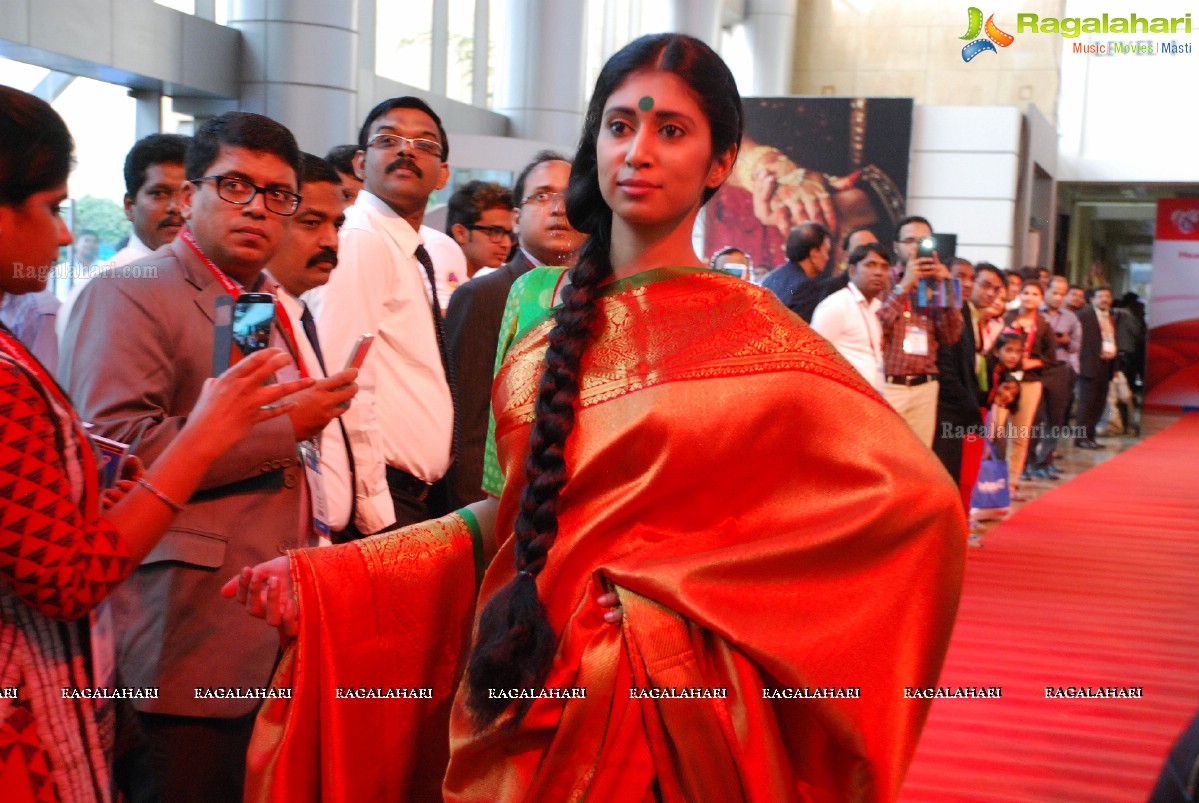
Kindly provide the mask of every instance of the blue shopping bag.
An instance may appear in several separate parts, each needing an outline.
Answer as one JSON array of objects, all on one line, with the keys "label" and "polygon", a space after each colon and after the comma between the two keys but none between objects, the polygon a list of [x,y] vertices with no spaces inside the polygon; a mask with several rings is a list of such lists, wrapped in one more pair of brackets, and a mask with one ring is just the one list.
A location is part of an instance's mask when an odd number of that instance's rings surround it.
[{"label": "blue shopping bag", "polygon": [[981,514],[1004,515],[1010,510],[1011,499],[1007,460],[995,458],[993,443],[988,438],[977,481],[971,493],[971,504],[972,514],[976,511]]}]

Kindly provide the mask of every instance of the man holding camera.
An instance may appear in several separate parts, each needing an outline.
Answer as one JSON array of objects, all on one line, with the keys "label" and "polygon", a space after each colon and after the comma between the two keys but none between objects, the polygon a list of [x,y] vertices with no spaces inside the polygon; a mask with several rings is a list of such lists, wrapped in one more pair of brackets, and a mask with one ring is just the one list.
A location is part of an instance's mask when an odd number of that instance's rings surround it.
[{"label": "man holding camera", "polygon": [[921,306],[916,292],[921,279],[940,281],[951,277],[948,268],[941,263],[932,245],[932,229],[927,219],[908,215],[897,224],[894,246],[897,259],[891,274],[891,284],[877,313],[883,330],[885,379],[883,395],[925,444],[931,447],[934,441],[939,385],[939,373],[936,360],[938,347],[955,343],[961,335],[963,324],[961,312],[956,306],[942,308]]}]

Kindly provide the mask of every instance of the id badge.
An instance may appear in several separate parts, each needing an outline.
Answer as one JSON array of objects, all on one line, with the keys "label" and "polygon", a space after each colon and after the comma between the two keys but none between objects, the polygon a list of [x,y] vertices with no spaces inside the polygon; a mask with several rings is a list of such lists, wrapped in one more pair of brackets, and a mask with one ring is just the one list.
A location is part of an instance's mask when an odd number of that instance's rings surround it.
[{"label": "id badge", "polygon": [[924,327],[913,324],[905,324],[903,344],[902,347],[905,354],[920,356],[927,356],[929,352],[928,347],[928,332]]},{"label": "id badge", "polygon": [[330,538],[330,528],[328,522],[327,502],[321,470],[319,449],[310,441],[305,441],[300,443],[300,449],[305,469],[311,503],[312,521],[313,530],[318,536],[326,539]]}]

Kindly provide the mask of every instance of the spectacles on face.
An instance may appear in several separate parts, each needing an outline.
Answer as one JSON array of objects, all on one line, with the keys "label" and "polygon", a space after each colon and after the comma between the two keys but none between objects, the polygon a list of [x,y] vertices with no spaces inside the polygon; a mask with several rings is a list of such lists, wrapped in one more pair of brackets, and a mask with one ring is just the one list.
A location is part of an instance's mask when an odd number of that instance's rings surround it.
[{"label": "spectacles on face", "polygon": [[423,155],[438,159],[442,158],[442,148],[439,142],[425,138],[412,138],[386,133],[380,133],[370,138],[367,143],[368,147],[373,147],[377,149],[386,151],[399,150],[402,145]]},{"label": "spectacles on face", "polygon": [[909,237],[897,241],[901,244],[906,245],[914,245],[919,243],[922,238],[914,237]]},{"label": "spectacles on face", "polygon": [[486,226],[472,225],[467,227],[468,230],[482,232],[492,243],[511,242],[514,240],[514,234],[512,230],[497,226]]},{"label": "spectacles on face", "polygon": [[556,205],[560,201],[564,201],[564,192],[537,191],[527,196],[521,202],[522,206],[530,204],[542,207],[548,207]]},{"label": "spectacles on face", "polygon": [[249,205],[257,194],[261,194],[264,199],[264,204],[267,210],[283,216],[291,216],[296,212],[302,199],[300,195],[286,190],[260,187],[242,179],[224,176],[210,176],[190,181],[198,186],[207,181],[214,181],[218,197],[227,202],[239,205]]}]

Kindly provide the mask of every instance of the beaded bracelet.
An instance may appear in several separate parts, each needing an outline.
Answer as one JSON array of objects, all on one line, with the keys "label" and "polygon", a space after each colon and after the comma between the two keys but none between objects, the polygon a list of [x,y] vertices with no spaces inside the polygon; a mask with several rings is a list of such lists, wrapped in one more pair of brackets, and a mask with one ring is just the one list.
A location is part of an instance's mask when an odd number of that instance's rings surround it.
[{"label": "beaded bracelet", "polygon": [[157,498],[169,507],[176,513],[180,513],[184,510],[184,506],[179,504],[151,484],[143,477],[138,477],[137,483],[149,491]]}]

